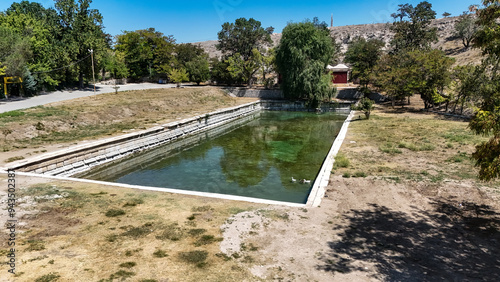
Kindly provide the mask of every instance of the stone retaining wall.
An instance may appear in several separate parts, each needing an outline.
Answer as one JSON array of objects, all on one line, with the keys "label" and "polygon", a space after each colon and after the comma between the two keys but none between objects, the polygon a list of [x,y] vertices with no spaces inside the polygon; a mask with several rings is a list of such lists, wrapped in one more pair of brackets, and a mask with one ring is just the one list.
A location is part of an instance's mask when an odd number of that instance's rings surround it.
[{"label": "stone retaining wall", "polygon": [[255,89],[251,89],[232,87],[227,87],[229,88],[224,88],[225,91],[232,96],[237,97],[257,98],[264,99],[284,99],[283,94],[281,90],[275,90]]},{"label": "stone retaining wall", "polygon": [[353,102],[338,103],[336,102],[324,103],[318,108],[309,108],[303,103],[305,102],[297,101],[271,100],[262,100],[261,105],[262,109],[266,110],[279,111],[298,111],[321,112],[329,112],[350,113],[350,106]]},{"label": "stone retaining wall", "polygon": [[260,110],[260,102],[253,102],[243,105],[225,109],[183,120],[178,122],[174,122],[159,126],[146,130],[73,147],[60,151],[40,156],[36,158],[19,161],[9,165],[5,170],[9,169],[18,171],[59,176],[68,176],[88,170],[93,167],[117,160],[133,153],[161,145],[187,135],[210,129]]}]

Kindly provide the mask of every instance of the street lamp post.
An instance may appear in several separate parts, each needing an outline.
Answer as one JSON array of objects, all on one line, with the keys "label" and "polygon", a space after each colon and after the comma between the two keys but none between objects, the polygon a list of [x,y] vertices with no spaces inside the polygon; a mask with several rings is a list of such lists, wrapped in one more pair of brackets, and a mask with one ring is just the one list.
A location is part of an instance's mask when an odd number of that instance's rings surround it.
[{"label": "street lamp post", "polygon": [[94,91],[94,96],[96,93],[95,78],[94,66],[93,53],[93,49],[89,49],[90,54],[91,52],[92,64],[93,79]]}]

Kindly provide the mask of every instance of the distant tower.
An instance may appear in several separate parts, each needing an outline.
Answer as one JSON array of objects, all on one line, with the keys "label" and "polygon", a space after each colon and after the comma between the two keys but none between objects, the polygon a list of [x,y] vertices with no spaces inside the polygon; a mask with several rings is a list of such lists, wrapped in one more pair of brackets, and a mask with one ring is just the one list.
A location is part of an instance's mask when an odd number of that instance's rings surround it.
[{"label": "distant tower", "polygon": [[331,26],[333,29],[333,12],[331,15]]}]

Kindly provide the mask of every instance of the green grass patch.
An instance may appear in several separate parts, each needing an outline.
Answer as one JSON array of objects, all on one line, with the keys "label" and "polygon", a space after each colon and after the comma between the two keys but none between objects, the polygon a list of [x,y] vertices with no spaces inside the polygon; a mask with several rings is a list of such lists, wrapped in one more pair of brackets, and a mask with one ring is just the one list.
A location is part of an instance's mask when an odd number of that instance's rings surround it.
[{"label": "green grass patch", "polygon": [[126,212],[124,210],[118,209],[111,209],[107,211],[106,210],[105,216],[110,217],[117,217],[123,215],[125,215]]},{"label": "green grass patch", "polygon": [[25,157],[21,156],[15,156],[17,157],[12,157],[7,159],[7,160],[4,161],[7,163],[8,163],[16,161],[25,159]]},{"label": "green grass patch", "polygon": [[60,275],[56,273],[51,273],[44,275],[35,279],[34,281],[37,282],[46,282],[57,281],[60,277]]},{"label": "green grass patch", "polygon": [[367,174],[366,173],[361,171],[358,171],[354,173],[353,177],[362,178],[366,178],[367,176]]},{"label": "green grass patch", "polygon": [[133,199],[131,199],[126,202],[123,206],[124,207],[134,207],[140,204],[143,204],[144,202],[144,200],[143,199],[135,198]]},{"label": "green grass patch", "polygon": [[121,263],[119,266],[123,268],[127,268],[129,269],[137,265],[135,262],[124,262],[126,263]]},{"label": "green grass patch", "polygon": [[179,258],[183,261],[189,263],[194,264],[198,267],[204,267],[206,264],[206,260],[208,257],[208,252],[203,250],[194,250],[196,251],[183,252],[179,253]]},{"label": "green grass patch", "polygon": [[211,244],[215,242],[219,242],[223,240],[223,238],[215,238],[215,236],[211,235],[203,235],[196,241],[194,243],[195,246],[199,246]]},{"label": "green grass patch", "polygon": [[153,256],[159,258],[163,258],[168,256],[167,252],[160,249],[156,250],[153,254]]},{"label": "green grass patch", "polygon": [[30,240],[27,242],[29,245],[26,249],[27,252],[36,251],[40,251],[45,249],[45,242],[41,240]]},{"label": "green grass patch", "polygon": [[463,152],[457,152],[459,153],[447,159],[448,162],[461,163],[465,161],[470,161],[471,159],[469,155],[467,153]]},{"label": "green grass patch", "polygon": [[162,228],[163,232],[155,237],[160,240],[165,240],[178,241],[182,239],[185,235],[185,233],[184,229],[179,226],[178,223],[173,223],[171,224],[166,226]]},{"label": "green grass patch", "polygon": [[200,228],[199,228],[197,229],[190,229],[188,232],[189,235],[194,237],[199,236],[203,234],[208,230]]},{"label": "green grass patch", "polygon": [[115,279],[121,279],[122,281],[135,275],[135,273],[133,272],[122,270],[120,270],[115,273],[109,276],[111,277],[109,278],[111,281]]},{"label": "green grass patch", "polygon": [[391,154],[392,155],[396,154],[400,154],[403,152],[395,146],[396,145],[390,142],[387,142],[385,143],[379,147],[379,150],[385,153]]},{"label": "green grass patch", "polygon": [[123,233],[120,235],[126,237],[131,237],[135,239],[141,238],[146,236],[154,231],[151,223],[147,223],[142,226],[137,227],[133,227],[127,228],[127,230]]},{"label": "green grass patch", "polygon": [[194,212],[207,212],[211,210],[213,210],[213,208],[211,206],[207,205],[206,206],[202,206],[194,207],[191,209],[193,213]]},{"label": "green grass patch", "polygon": [[9,118],[25,116],[27,114],[23,111],[17,110],[13,110],[15,111],[10,111],[2,113],[0,113],[0,119],[3,118]]},{"label": "green grass patch", "polygon": [[350,163],[349,159],[344,155],[344,154],[340,153],[335,157],[334,168],[345,168],[349,167]]}]

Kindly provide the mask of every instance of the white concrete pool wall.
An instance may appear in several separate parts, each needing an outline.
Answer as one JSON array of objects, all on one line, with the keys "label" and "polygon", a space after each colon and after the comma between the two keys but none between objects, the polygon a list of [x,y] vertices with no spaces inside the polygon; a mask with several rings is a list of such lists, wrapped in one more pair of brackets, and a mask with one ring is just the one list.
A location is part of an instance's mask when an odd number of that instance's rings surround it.
[{"label": "white concrete pool wall", "polygon": [[295,207],[315,207],[319,206],[324,195],[328,184],[335,157],[338,152],[347,132],[348,127],[353,115],[349,107],[334,104],[328,105],[322,110],[350,113],[345,121],[324,162],[313,185],[306,204],[300,204],[246,197],[193,191],[122,184],[74,178],[69,176],[88,170],[93,167],[117,160],[133,153],[158,146],[175,140],[188,134],[192,134],[207,130],[261,110],[300,110],[296,103],[285,103],[277,101],[257,101],[235,107],[228,108],[176,122],[170,123],[145,130],[76,146],[30,159],[19,161],[2,168],[0,172],[12,170],[21,175],[99,184],[119,187],[155,191],[160,191],[173,193],[258,203],[267,204],[276,204]]}]

